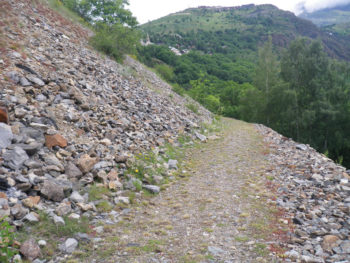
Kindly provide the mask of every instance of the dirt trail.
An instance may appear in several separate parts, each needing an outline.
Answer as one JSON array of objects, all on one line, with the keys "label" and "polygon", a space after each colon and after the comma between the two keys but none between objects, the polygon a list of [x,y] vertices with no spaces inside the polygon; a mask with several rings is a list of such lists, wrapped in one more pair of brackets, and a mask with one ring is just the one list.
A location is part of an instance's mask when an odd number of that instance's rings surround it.
[{"label": "dirt trail", "polygon": [[176,182],[149,202],[132,209],[117,226],[109,228],[102,236],[104,244],[99,247],[92,257],[98,262],[199,262],[279,262],[268,248],[278,240],[271,241],[272,233],[281,226],[275,222],[275,211],[272,205],[267,204],[272,195],[265,187],[268,181],[265,177],[264,172],[268,166],[266,158],[267,149],[263,142],[254,125],[230,119],[224,119],[221,139],[212,141],[197,149],[193,149],[186,168],[191,175]]}]

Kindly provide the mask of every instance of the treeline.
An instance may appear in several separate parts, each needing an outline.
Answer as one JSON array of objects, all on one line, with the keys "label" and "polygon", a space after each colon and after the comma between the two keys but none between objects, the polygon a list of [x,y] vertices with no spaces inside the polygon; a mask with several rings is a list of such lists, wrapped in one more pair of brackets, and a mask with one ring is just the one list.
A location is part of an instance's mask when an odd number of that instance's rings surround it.
[{"label": "treeline", "polygon": [[317,149],[340,163],[350,166],[350,95],[350,68],[349,64],[330,59],[324,51],[321,42],[302,38],[291,43],[288,49],[283,52],[279,59],[273,52],[271,39],[260,49],[256,65],[243,60],[234,61],[220,54],[209,55],[194,51],[182,56],[176,56],[165,46],[148,46],[139,48],[139,54],[140,60],[149,66],[154,67],[167,81],[172,82],[177,92],[186,93],[214,112],[226,116],[265,124],[281,133],[298,141],[310,144]]}]

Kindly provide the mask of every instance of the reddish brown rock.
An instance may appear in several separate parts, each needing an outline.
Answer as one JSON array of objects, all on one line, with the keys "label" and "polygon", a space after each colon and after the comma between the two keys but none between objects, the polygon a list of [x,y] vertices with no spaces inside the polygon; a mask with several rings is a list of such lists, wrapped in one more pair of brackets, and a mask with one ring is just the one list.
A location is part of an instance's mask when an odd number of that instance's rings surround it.
[{"label": "reddish brown rock", "polygon": [[88,173],[98,161],[98,158],[93,158],[88,155],[89,154],[83,154],[85,155],[81,156],[77,162],[77,165],[82,172],[84,173]]},{"label": "reddish brown rock", "polygon": [[55,135],[45,135],[46,141],[45,143],[48,148],[51,148],[55,146],[58,146],[62,148],[66,147],[68,143],[67,144],[67,140],[64,137],[59,134],[55,134]]},{"label": "reddish brown rock", "polygon": [[332,249],[333,248],[337,246],[337,242],[339,239],[337,236],[333,235],[326,235],[323,240],[322,244],[322,248],[326,251],[331,251]]},{"label": "reddish brown rock", "polygon": [[29,208],[32,208],[40,202],[40,196],[29,196],[29,197],[23,200],[22,201],[23,205]]},{"label": "reddish brown rock", "polygon": [[3,107],[0,107],[0,122],[8,124],[9,122],[8,113],[7,108]]},{"label": "reddish brown rock", "polygon": [[40,248],[34,239],[30,239],[26,241],[21,245],[20,250],[21,254],[27,259],[31,261],[32,261],[40,256],[41,252]]}]

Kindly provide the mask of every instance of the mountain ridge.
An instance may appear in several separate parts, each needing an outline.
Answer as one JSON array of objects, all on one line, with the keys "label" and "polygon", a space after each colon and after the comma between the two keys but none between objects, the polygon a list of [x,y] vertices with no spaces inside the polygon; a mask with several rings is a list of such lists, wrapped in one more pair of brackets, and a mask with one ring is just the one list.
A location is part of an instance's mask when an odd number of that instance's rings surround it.
[{"label": "mountain ridge", "polygon": [[[202,42],[196,46],[197,49],[205,47],[212,46],[225,40],[213,34],[216,32],[220,32],[233,35],[231,41],[236,45],[246,45],[250,51],[256,51],[258,46],[267,40],[269,34],[272,36],[272,40],[276,47],[283,48],[287,47],[289,42],[298,37],[308,37],[314,39],[320,39],[323,43],[325,49],[330,56],[346,60],[350,60],[350,49],[347,43],[349,39],[341,35],[333,35],[321,30],[310,21],[296,16],[291,12],[281,10],[272,5],[251,5],[232,7],[212,7],[190,8],[141,25],[140,27],[145,33],[149,34],[152,42],[174,46],[178,45],[181,49],[191,49],[191,45],[194,40],[193,34],[196,34],[196,38],[203,38],[203,32],[211,34],[214,40],[207,43]],[[171,34],[181,35],[182,39],[171,39]],[[207,53],[212,47],[202,50]],[[231,42],[230,46],[234,49]]]}]

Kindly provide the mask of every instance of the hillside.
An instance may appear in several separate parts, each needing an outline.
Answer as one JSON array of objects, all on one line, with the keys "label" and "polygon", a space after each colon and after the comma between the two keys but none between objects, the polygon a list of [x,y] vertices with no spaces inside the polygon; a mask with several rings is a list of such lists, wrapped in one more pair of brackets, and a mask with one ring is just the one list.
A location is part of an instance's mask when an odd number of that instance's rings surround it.
[{"label": "hillside", "polygon": [[168,45],[177,47],[182,50],[187,49],[193,49],[200,50],[206,53],[220,53],[227,54],[232,57],[243,57],[251,60],[260,45],[266,41],[271,34],[274,45],[278,48],[282,48],[287,47],[290,42],[297,37],[308,37],[314,39],[321,39],[328,54],[333,57],[350,60],[350,49],[346,39],[340,36],[327,34],[309,21],[297,17],[291,12],[283,11],[272,5],[246,5],[238,7],[227,7],[223,8],[209,7],[192,8],[152,21],[141,26],[141,29],[150,36],[151,41],[158,44],[162,43]]},{"label": "hillside", "polygon": [[298,16],[309,20],[321,28],[321,30],[328,34],[337,35],[347,39],[350,41],[350,5],[346,5],[344,6],[340,6],[332,8],[324,9],[310,13],[304,12]]}]

